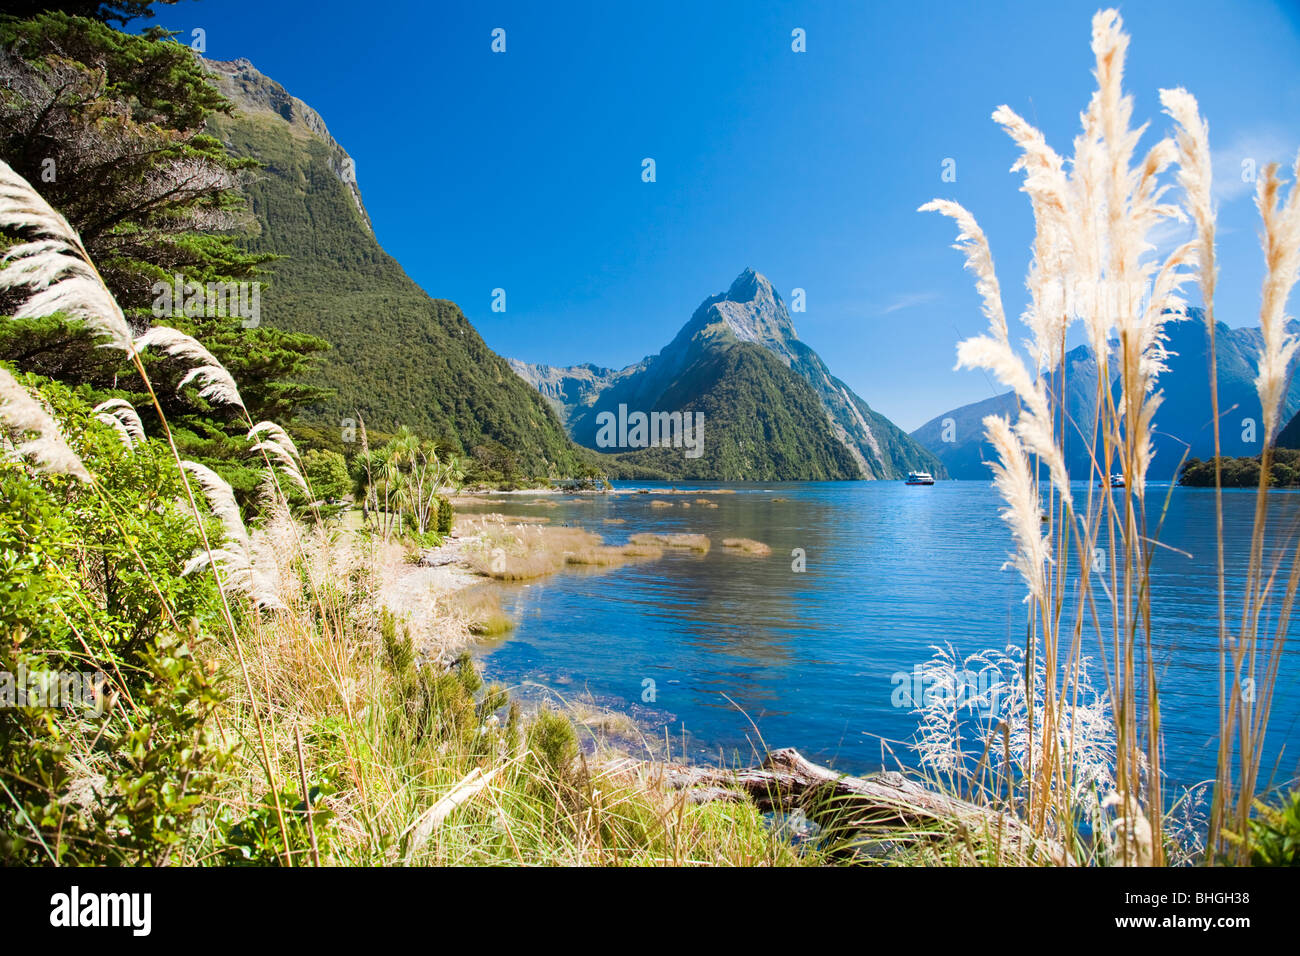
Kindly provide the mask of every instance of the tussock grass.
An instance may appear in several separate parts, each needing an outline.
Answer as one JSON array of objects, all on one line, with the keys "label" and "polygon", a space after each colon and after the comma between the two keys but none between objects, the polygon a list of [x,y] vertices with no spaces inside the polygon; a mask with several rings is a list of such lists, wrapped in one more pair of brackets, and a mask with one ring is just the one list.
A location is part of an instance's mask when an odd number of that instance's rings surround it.
[{"label": "tussock grass", "polygon": [[511,554],[499,559],[490,554],[469,557],[469,562],[480,574],[502,581],[528,581],[550,576],[561,570],[565,563],[564,553],[528,552],[524,554]]},{"label": "tussock grass", "polygon": [[583,548],[566,555],[566,563],[578,566],[616,567],[626,562],[626,557],[621,549],[615,546],[602,545],[591,547]]},{"label": "tussock grass", "polygon": [[[579,698],[560,711],[545,707],[529,718],[501,687],[482,687],[467,656],[445,671],[438,663],[419,664],[399,621],[389,619],[372,638],[344,618],[309,645],[299,640],[297,622],[282,616],[257,625],[246,637],[260,702],[271,701],[269,744],[273,766],[289,777],[301,754],[310,781],[329,781],[324,802],[334,817],[317,835],[316,857],[305,833],[290,844],[285,863],[355,865],[793,865],[814,860],[771,831],[752,804],[692,805],[688,794],[672,790],[644,767],[599,749],[606,733],[632,734],[632,721]],[[229,776],[222,799],[238,814],[257,806],[243,773]],[[249,719],[248,700],[235,699],[227,716],[232,735]]]},{"label": "tussock grass", "polygon": [[636,542],[619,545],[607,545],[599,535],[580,528],[545,526],[535,523],[516,522],[512,524],[501,515],[466,521],[461,527],[465,533],[473,533],[478,537],[466,551],[467,562],[479,573],[502,581],[532,580],[557,573],[567,566],[617,567],[634,560],[652,560],[662,556],[662,548]]},{"label": "tussock grass", "polygon": [[645,558],[656,559],[662,557],[663,553],[663,548],[657,545],[630,542],[622,546],[622,552],[629,557],[636,558]]},{"label": "tussock grass", "polygon": [[586,728],[622,735],[631,735],[639,731],[636,722],[628,715],[600,706],[587,694],[568,700],[568,711],[573,720]]},{"label": "tussock grass", "polygon": [[580,549],[566,555],[566,562],[573,565],[585,565],[607,567],[618,567],[632,560],[653,560],[662,557],[664,551],[660,548],[629,544],[625,545],[604,545]]},{"label": "tussock grass", "polygon": [[629,539],[630,544],[642,546],[655,546],[666,548],[688,550],[706,554],[710,549],[710,540],[706,535],[694,533],[676,533],[664,534],[647,532],[632,535]]},{"label": "tussock grass", "polygon": [[768,556],[773,552],[770,546],[762,542],[747,538],[724,538],[721,545],[733,553],[741,553],[754,556]]},{"label": "tussock grass", "polygon": [[[665,495],[680,496],[700,495],[700,491],[696,490],[672,488],[666,490],[662,489],[658,489],[656,493]],[[733,489],[714,489],[707,492],[710,494],[734,494],[737,492]]]},{"label": "tussock grass", "polygon": [[508,633],[515,628],[514,622],[502,609],[499,596],[494,586],[489,585],[485,587],[473,587],[454,593],[448,603],[453,614],[462,621],[465,628],[470,634],[481,637],[493,637]]},{"label": "tussock grass", "polygon": [[567,564],[567,554],[595,547],[602,543],[599,536],[579,528],[552,526],[539,519],[513,519],[500,515],[471,516],[457,525],[458,533],[475,538],[465,551],[465,560],[477,573],[503,581],[531,580],[555,574]]}]

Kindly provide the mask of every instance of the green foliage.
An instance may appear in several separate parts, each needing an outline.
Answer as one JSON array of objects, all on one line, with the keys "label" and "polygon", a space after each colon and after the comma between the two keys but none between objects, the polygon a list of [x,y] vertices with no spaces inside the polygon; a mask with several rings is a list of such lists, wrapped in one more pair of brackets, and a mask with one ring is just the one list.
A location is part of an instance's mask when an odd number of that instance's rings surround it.
[{"label": "green foliage", "polygon": [[[1235,458],[1223,457],[1218,459],[1221,475],[1222,486],[1226,488],[1257,488],[1259,484],[1260,456]],[[1273,449],[1270,470],[1270,487],[1287,488],[1300,486],[1300,450],[1278,447]],[[1179,476],[1179,483],[1189,487],[1204,487],[1213,488],[1215,484],[1215,459],[1204,460],[1189,458],[1184,464]]]},{"label": "green foliage", "polygon": [[[704,413],[704,454],[694,459],[685,457],[684,449],[665,447],[626,452],[600,458],[609,476],[667,480],[836,480],[857,478],[859,472],[851,455],[834,434],[818,398],[809,385],[764,348],[745,342],[710,351],[688,368],[654,401],[654,407]],[[587,428],[594,435],[594,414],[591,421],[575,423],[575,434],[582,436]]]},{"label": "green foliage", "polygon": [[318,854],[328,857],[335,833],[334,823],[336,816],[324,799],[336,791],[326,779],[320,784],[311,787],[305,800],[299,791],[289,787],[282,788],[277,795],[269,793],[236,824],[228,829],[222,850],[223,858],[230,866],[283,866],[286,843],[298,865],[308,864],[314,835]]},{"label": "green foliage", "polygon": [[457,742],[470,753],[478,750],[479,711],[473,696],[483,685],[468,652],[462,653],[450,670],[440,671],[435,666],[418,664],[409,628],[385,609],[381,614],[380,627],[386,666],[393,679],[395,702],[392,731],[413,742],[429,738],[441,742]]},{"label": "green foliage", "polygon": [[482,681],[473,662],[472,656],[468,650],[463,650],[456,659],[453,670],[466,693],[472,695],[478,692],[483,686]]},{"label": "green foliage", "polygon": [[0,512],[0,629],[7,633],[21,627],[43,635],[49,646],[67,650],[69,633],[66,615],[58,602],[66,596],[66,585],[59,575],[56,562],[74,551],[76,544],[74,529],[63,516],[59,498],[27,478],[15,463],[0,464],[0,494],[6,505]]},{"label": "green foliage", "polygon": [[1256,866],[1276,867],[1285,866],[1300,866],[1300,788],[1278,799],[1278,803],[1271,805],[1259,800],[1255,805],[1256,814],[1249,821],[1248,841],[1251,865]]},{"label": "green foliage", "polygon": [[525,740],[537,768],[549,781],[562,782],[571,778],[573,765],[578,753],[577,736],[569,717],[543,706],[528,725]]},{"label": "green foliage", "polygon": [[329,500],[342,498],[351,492],[353,481],[343,455],[327,449],[308,449],[303,456],[305,474],[313,493],[319,498]]},{"label": "green foliage", "polygon": [[386,662],[389,672],[395,679],[399,689],[404,692],[415,682],[415,652],[412,638],[407,627],[385,607],[381,612],[380,630],[386,657]]},{"label": "green foliage", "polygon": [[443,489],[459,489],[464,478],[460,459],[439,443],[420,438],[405,425],[382,448],[368,450],[356,456],[351,465],[352,494],[362,503],[363,515],[369,519],[373,514],[377,529],[385,535],[396,532],[415,544],[433,546],[441,542]]},{"label": "green foliage", "polygon": [[454,514],[453,507],[448,499],[443,496],[438,496],[437,521],[437,530],[439,534],[446,535],[450,533],[452,529]]},{"label": "green foliage", "polygon": [[[69,648],[75,634],[95,634],[125,660],[173,626],[164,610],[164,601],[178,624],[197,618],[205,629],[218,625],[218,601],[209,576],[181,576],[184,565],[202,541],[183,501],[182,479],[165,444],[147,440],[128,452],[110,427],[96,420],[78,392],[48,381],[40,386],[40,393],[64,423],[64,431],[94,466],[98,491],[61,476],[36,474],[15,462],[0,463],[0,491],[7,504],[0,516],[0,587],[10,598],[0,610],[0,624],[20,626],[42,647]],[[36,387],[37,379],[27,375],[19,380]]]},{"label": "green foliage", "polygon": [[[0,803],[0,859],[5,864],[120,865],[159,865],[182,858],[176,854],[194,827],[211,809],[206,805],[229,758],[209,730],[212,717],[222,700],[217,680],[193,654],[189,643],[200,644],[193,630],[187,639],[165,634],[127,659],[100,659],[94,663],[111,669],[109,702],[101,714],[22,707],[0,709],[0,781],[8,798]],[[19,632],[11,632],[12,642],[0,654],[0,668],[11,671],[86,669],[86,660],[18,645]],[[135,685],[125,694],[123,684]]]},{"label": "green foliage", "polygon": [[501,685],[493,683],[487,687],[483,697],[479,704],[479,711],[481,716],[484,720],[489,716],[495,714],[508,704],[510,699],[507,690]]},{"label": "green foliage", "polygon": [[211,721],[222,700],[216,681],[192,655],[189,645],[174,635],[164,635],[138,655],[136,664],[144,680],[143,692],[135,697],[138,710],[127,719],[109,721],[97,745],[119,756],[102,820],[97,821],[96,831],[128,835],[113,842],[106,862],[127,864],[166,863],[175,847],[186,839],[192,822],[204,809],[228,757],[214,735]]},{"label": "green foliage", "polygon": [[515,699],[511,699],[508,706],[505,735],[509,751],[513,753],[518,749],[522,741],[521,726],[521,718],[522,714],[519,702]]},{"label": "green foliage", "polygon": [[210,575],[182,576],[183,564],[201,543],[195,522],[178,504],[183,494],[179,472],[164,444],[146,440],[128,452],[112,428],[96,420],[77,391],[26,375],[23,384],[38,391],[64,425],[64,433],[97,477],[94,487],[6,460],[0,469],[0,636],[4,643],[0,668],[105,674],[110,705],[100,713],[24,708],[0,709],[0,782],[9,793],[0,803],[0,857],[7,862],[90,864],[158,864],[180,859],[177,846],[201,816],[227,755],[209,736],[210,719],[221,701],[217,675],[195,657],[208,645],[203,636],[219,626],[218,600]]}]

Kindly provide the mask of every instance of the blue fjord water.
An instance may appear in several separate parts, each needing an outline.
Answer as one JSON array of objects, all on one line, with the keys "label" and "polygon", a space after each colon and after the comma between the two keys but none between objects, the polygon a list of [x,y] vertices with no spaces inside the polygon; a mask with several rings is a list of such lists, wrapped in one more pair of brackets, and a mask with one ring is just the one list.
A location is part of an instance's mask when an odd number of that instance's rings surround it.
[{"label": "blue fjord water", "polygon": [[[960,654],[1024,643],[1026,614],[1022,581],[1005,563],[1012,546],[995,491],[985,482],[941,482],[929,488],[879,482],[729,484],[736,494],[709,494],[720,485],[686,485],[719,506],[681,508],[697,496],[663,496],[673,508],[652,508],[650,495],[573,496],[547,506],[523,497],[490,509],[585,527],[616,543],[639,531],[705,533],[714,543],[708,555],[671,551],[661,560],[599,571],[573,570],[537,583],[503,587],[503,605],[518,624],[513,635],[480,651],[488,680],[546,686],[565,696],[589,693],[598,703],[628,713],[661,739],[666,731],[696,759],[750,759],[760,734],[767,747],[794,746],[812,758],[852,773],[915,762],[907,746],[916,731],[917,715],[894,705],[895,676],[929,659],[932,645],[950,643]],[[1174,488],[1152,569],[1153,642],[1160,672],[1167,773],[1173,783],[1188,785],[1213,776],[1218,702],[1217,602],[1213,491]],[[1265,776],[1292,777],[1300,750],[1300,642],[1287,651],[1273,705],[1272,733]],[[1239,618],[1255,501],[1254,492],[1224,492],[1229,621]],[[1268,555],[1281,558],[1278,590],[1282,588],[1300,525],[1300,494],[1272,494]],[[723,537],[750,537],[771,545],[770,557],[747,557],[719,547]],[[1104,673],[1095,631],[1089,624],[1084,641],[1096,678]],[[1150,490],[1150,520],[1157,520],[1169,488]],[[796,547],[806,554],[806,572],[791,570]]]}]

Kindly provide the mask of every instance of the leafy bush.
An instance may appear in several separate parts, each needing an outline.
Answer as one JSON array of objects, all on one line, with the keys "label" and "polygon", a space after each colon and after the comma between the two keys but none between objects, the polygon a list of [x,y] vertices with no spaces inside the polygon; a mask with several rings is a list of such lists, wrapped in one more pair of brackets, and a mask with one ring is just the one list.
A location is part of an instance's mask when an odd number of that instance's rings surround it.
[{"label": "leafy bush", "polygon": [[9,863],[156,864],[181,861],[176,848],[200,817],[228,755],[210,736],[209,721],[222,699],[208,635],[219,626],[218,597],[210,576],[182,574],[184,563],[201,543],[195,520],[183,511],[180,474],[164,446],[145,440],[129,452],[111,427],[99,421],[73,389],[26,377],[52,408],[96,477],[94,487],[9,460],[0,464],[0,493],[7,504],[0,516],[0,670],[102,673],[106,684],[99,711],[21,707],[0,709],[0,781],[9,793],[0,804],[0,858]]},{"label": "leafy bush", "polygon": [[[210,721],[222,699],[216,678],[191,652],[190,642],[201,647],[192,633],[188,640],[165,635],[137,654],[132,672],[141,683],[128,708],[117,703],[127,697],[114,685],[101,715],[23,706],[0,709],[0,773],[8,796],[0,805],[0,860],[9,865],[157,865],[181,861],[181,844],[209,810],[207,803],[230,756],[211,735]],[[51,669],[55,659],[47,655],[13,651],[12,644],[0,658],[0,665],[12,672]]]},{"label": "leafy bush", "polygon": [[453,508],[449,500],[443,496],[438,496],[438,505],[436,527],[437,532],[441,535],[446,535],[451,532],[454,517]]},{"label": "leafy bush", "polygon": [[123,663],[132,664],[131,655],[170,628],[197,618],[204,633],[219,625],[219,598],[210,576],[182,576],[185,563],[202,541],[185,501],[180,473],[164,443],[144,440],[129,452],[109,426],[97,420],[80,396],[64,386],[27,376],[23,380],[35,387],[64,422],[65,431],[95,469],[97,489],[60,475],[34,472],[15,462],[0,462],[0,492],[7,504],[0,518],[0,592],[0,625],[23,627],[32,642],[44,649],[67,649],[75,643],[72,634],[99,635]]},{"label": "leafy bush", "polygon": [[560,782],[570,778],[573,763],[578,753],[577,737],[572,722],[564,715],[556,712],[547,707],[542,707],[528,726],[526,737],[527,746],[536,758],[539,770],[550,780]]},{"label": "leafy bush", "polygon": [[305,475],[315,496],[319,499],[330,500],[341,499],[353,489],[353,479],[349,473],[346,461],[341,453],[327,449],[309,449],[303,457]]},{"label": "leafy bush", "polygon": [[278,866],[283,864],[286,843],[295,860],[305,858],[312,850],[313,836],[317,854],[327,854],[333,837],[335,815],[324,800],[334,789],[327,783],[311,787],[306,800],[293,788],[283,788],[278,795],[278,806],[289,809],[287,815],[277,809],[277,796],[269,793],[241,820],[227,831],[222,858],[230,865],[261,865]]},{"label": "leafy bush", "polygon": [[[1300,866],[1300,788],[1281,798],[1274,806],[1258,800],[1255,806],[1256,813],[1249,821],[1249,831],[1245,842],[1249,850],[1251,865],[1269,867]],[[1243,842],[1234,833],[1233,842]]]}]

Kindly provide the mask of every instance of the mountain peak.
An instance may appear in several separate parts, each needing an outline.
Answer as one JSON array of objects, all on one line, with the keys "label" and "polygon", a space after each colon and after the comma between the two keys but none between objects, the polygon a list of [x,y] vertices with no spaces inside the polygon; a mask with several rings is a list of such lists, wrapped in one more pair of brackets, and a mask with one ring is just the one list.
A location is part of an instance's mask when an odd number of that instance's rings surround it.
[{"label": "mountain peak", "polygon": [[750,267],[746,267],[733,282],[725,296],[727,300],[738,302],[749,302],[765,293],[775,296],[771,283],[762,275]]},{"label": "mountain peak", "polygon": [[288,124],[291,133],[300,138],[315,137],[328,148],[330,169],[349,194],[366,230],[373,235],[373,227],[362,200],[356,176],[355,163],[339,143],[333,138],[320,114],[304,101],[291,94],[279,83],[258,70],[246,57],[227,61],[208,59],[203,61],[217,89],[243,113],[252,116],[270,114]]},{"label": "mountain peak", "polygon": [[644,460],[676,477],[723,478],[761,474],[789,478],[898,478],[909,470],[922,469],[947,477],[940,462],[833,376],[816,352],[798,339],[787,308],[767,277],[747,266],[725,292],[706,297],[671,342],[657,354],[617,372],[582,365],[560,370],[512,361],[512,367],[552,403],[578,442],[599,449],[599,416],[614,409],[699,411],[710,415],[711,451],[698,463],[684,465],[657,452]]},{"label": "mountain peak", "polygon": [[697,312],[695,319],[687,327],[693,334],[702,328],[722,326],[740,340],[761,345],[775,352],[788,366],[793,358],[790,342],[797,339],[797,334],[785,304],[768,279],[753,269],[746,267],[734,281],[726,293],[706,300]]}]

